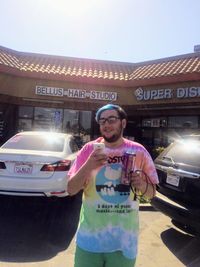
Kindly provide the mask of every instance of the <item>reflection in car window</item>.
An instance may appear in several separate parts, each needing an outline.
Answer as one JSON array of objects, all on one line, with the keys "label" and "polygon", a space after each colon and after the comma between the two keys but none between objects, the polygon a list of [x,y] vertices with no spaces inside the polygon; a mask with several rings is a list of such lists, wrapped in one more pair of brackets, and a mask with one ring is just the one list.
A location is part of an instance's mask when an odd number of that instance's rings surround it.
[{"label": "reflection in car window", "polygon": [[183,141],[174,143],[171,148],[167,153],[162,156],[167,157],[168,157],[172,159],[175,163],[181,163],[186,164],[199,166],[200,150],[200,141],[190,140],[185,140]]},{"label": "reflection in car window", "polygon": [[23,135],[23,136],[19,134],[12,138],[2,146],[2,148],[11,149],[29,150],[46,151],[62,152],[64,148],[64,138],[62,137],[54,136],[48,135],[50,136],[33,135],[35,136],[27,135]]}]

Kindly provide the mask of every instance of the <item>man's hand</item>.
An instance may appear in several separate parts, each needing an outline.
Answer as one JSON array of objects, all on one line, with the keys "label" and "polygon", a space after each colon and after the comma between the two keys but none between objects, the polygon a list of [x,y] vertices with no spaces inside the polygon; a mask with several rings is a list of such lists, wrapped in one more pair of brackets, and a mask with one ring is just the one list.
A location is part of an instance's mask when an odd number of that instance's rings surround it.
[{"label": "man's hand", "polygon": [[133,187],[138,191],[142,191],[140,192],[144,193],[146,188],[147,184],[143,178],[141,173],[140,171],[137,171],[133,172],[129,175],[131,175],[131,183],[132,187]]},{"label": "man's hand", "polygon": [[107,162],[108,157],[107,156],[104,151],[103,153],[102,150],[98,149],[96,150],[94,150],[89,157],[85,164],[90,170],[93,170],[98,168],[106,164]]},{"label": "man's hand", "polygon": [[130,180],[131,178],[131,186],[136,189],[136,193],[137,192],[143,196],[144,196],[150,199],[154,197],[156,192],[156,185],[155,185],[149,181],[148,180],[146,176],[145,178],[145,174],[141,173],[143,172],[139,170],[129,174],[131,175]]}]

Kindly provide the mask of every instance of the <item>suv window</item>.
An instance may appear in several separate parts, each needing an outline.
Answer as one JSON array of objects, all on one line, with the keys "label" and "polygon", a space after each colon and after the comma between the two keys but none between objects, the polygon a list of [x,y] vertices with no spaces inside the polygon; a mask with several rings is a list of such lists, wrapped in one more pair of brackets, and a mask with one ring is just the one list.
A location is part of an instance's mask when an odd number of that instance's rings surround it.
[{"label": "suv window", "polygon": [[177,141],[170,146],[169,150],[166,150],[166,154],[165,151],[161,156],[166,158],[167,159],[168,158],[177,163],[182,163],[191,165],[195,166],[199,166],[200,162],[200,141],[196,140],[186,139],[182,139],[184,140]]}]

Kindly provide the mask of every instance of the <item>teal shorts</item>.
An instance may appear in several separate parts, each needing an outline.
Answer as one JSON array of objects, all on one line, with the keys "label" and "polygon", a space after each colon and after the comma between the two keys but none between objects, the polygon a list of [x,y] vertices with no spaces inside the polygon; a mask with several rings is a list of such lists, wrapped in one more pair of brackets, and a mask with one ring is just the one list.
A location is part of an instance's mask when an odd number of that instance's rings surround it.
[{"label": "teal shorts", "polygon": [[77,246],[76,248],[75,257],[75,262],[74,267],[134,267],[135,263],[135,259],[133,260],[124,257],[121,251],[119,251],[108,253],[96,253],[90,252],[83,250]]}]

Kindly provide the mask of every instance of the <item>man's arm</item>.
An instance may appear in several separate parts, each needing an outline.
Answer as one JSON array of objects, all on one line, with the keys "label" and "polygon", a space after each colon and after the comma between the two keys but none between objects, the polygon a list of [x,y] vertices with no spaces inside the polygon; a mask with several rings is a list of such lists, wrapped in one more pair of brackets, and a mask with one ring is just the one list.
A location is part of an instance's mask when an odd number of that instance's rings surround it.
[{"label": "man's arm", "polygon": [[158,178],[154,163],[149,153],[148,153],[145,148],[144,152],[145,152],[141,158],[141,168],[132,173],[131,178],[132,187],[134,187],[136,191],[136,193],[149,199],[153,198],[156,194],[156,184],[158,184]]},{"label": "man's arm", "polygon": [[107,162],[107,158],[106,154],[102,153],[101,153],[98,151],[93,151],[86,161],[85,162],[77,172],[69,178],[67,192],[68,190],[69,195],[74,195],[84,188],[84,187],[89,179],[91,179],[92,171],[100,167],[106,163]]}]

